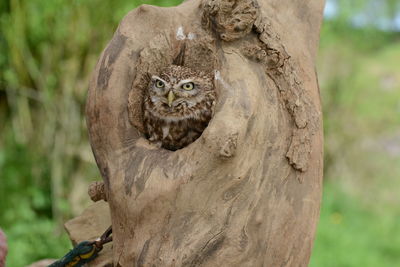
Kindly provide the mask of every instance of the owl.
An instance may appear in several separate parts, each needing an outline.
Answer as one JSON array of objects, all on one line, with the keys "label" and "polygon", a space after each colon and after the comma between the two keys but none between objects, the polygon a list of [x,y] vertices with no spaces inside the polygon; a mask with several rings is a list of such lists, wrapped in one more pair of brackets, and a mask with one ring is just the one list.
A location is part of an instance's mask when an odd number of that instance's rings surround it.
[{"label": "owl", "polygon": [[216,101],[216,95],[212,75],[201,71],[197,71],[186,67],[175,65],[170,65],[163,70],[159,76],[152,76],[144,97],[144,124],[147,137],[152,142],[166,149],[175,151],[188,145],[198,138],[207,126],[213,114]]}]

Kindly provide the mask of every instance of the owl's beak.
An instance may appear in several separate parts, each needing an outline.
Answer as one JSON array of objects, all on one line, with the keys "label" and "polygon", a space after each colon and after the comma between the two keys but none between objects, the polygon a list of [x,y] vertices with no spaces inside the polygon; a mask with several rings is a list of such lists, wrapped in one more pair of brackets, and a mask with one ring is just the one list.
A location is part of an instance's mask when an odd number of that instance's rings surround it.
[{"label": "owl's beak", "polygon": [[170,108],[172,105],[173,100],[174,102],[175,97],[174,93],[171,91],[169,91],[168,96],[168,104]]}]

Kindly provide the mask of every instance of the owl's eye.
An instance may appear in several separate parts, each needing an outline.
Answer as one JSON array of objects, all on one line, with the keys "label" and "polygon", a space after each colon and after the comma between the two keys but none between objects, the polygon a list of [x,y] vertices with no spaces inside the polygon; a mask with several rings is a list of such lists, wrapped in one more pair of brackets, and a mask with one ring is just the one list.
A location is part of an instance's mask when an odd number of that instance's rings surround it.
[{"label": "owl's eye", "polygon": [[194,84],[191,82],[189,82],[182,85],[182,87],[183,89],[189,91],[193,89],[194,88]]},{"label": "owl's eye", "polygon": [[155,84],[157,88],[163,88],[165,85],[163,81],[159,80],[157,80]]}]

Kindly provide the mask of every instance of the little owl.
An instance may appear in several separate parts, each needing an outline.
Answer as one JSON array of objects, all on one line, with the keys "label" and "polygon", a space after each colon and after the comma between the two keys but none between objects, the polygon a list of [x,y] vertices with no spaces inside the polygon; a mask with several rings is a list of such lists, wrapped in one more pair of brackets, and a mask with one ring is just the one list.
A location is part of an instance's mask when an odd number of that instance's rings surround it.
[{"label": "little owl", "polygon": [[148,88],[145,93],[144,106],[144,124],[147,136],[151,142],[155,143],[164,148],[175,151],[184,147],[191,143],[199,137],[207,126],[213,114],[216,100],[216,93],[214,89],[213,79],[212,75],[201,71],[196,71],[186,67],[174,65],[170,65],[161,72],[160,76],[152,76]]}]

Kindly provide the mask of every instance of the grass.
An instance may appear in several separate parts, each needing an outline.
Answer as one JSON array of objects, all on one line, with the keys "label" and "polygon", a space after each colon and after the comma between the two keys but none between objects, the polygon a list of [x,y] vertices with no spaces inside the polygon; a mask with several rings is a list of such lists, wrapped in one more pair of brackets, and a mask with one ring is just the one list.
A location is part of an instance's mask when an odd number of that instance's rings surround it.
[{"label": "grass", "polygon": [[384,210],[371,210],[371,207],[345,192],[333,182],[328,182],[325,186],[321,215],[312,257],[310,267],[318,267],[322,266],[327,267],[386,267],[397,266],[400,260],[399,250],[400,246],[400,226],[398,221],[400,210],[397,210],[397,214],[390,209],[382,208]]}]

